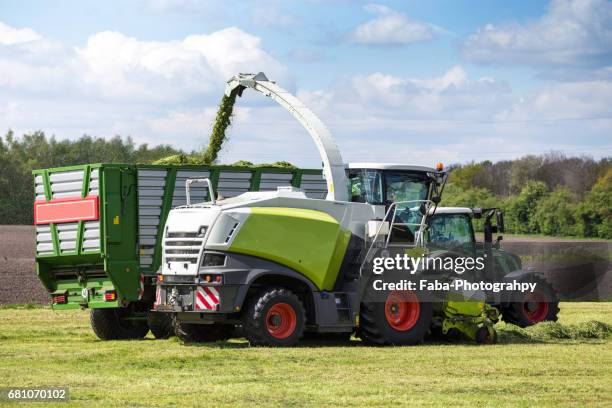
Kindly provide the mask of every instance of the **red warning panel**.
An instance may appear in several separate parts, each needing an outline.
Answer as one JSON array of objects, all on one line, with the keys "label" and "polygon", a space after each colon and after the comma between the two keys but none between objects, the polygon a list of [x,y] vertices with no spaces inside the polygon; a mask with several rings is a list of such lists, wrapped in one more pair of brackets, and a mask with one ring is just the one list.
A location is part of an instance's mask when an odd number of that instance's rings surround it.
[{"label": "red warning panel", "polygon": [[84,221],[98,220],[99,216],[98,196],[90,196],[85,198],[73,198],[55,199],[48,202],[44,201],[35,201],[34,206],[34,223],[38,225],[42,224],[61,223]]}]

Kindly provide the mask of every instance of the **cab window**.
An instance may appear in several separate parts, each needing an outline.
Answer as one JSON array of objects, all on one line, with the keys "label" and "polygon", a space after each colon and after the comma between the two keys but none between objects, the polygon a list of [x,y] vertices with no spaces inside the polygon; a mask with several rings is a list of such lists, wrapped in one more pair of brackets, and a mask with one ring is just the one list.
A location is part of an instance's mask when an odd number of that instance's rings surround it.
[{"label": "cab window", "polygon": [[437,247],[449,248],[474,243],[474,238],[470,216],[463,214],[437,214],[430,218],[428,223],[429,225],[427,242]]},{"label": "cab window", "polygon": [[352,202],[358,202],[374,204],[383,204],[383,189],[382,176],[380,171],[374,170],[363,169],[349,172],[349,191]]},{"label": "cab window", "polygon": [[393,172],[388,172],[385,174],[386,184],[386,203],[420,200],[426,200],[428,196],[429,183],[424,182],[423,178],[418,178],[405,173]]}]

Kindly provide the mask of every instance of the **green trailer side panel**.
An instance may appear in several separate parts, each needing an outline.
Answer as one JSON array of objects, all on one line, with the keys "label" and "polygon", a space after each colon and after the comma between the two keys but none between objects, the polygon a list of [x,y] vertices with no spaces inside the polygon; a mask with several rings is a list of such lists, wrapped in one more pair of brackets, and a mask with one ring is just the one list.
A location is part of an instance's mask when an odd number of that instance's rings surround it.
[{"label": "green trailer side panel", "polygon": [[307,209],[264,207],[256,207],[251,209],[251,213],[239,231],[230,248],[231,252],[251,255],[281,263],[303,274],[308,278],[321,290],[331,290],[335,281],[350,238],[350,231],[342,229],[334,218],[323,212]]},{"label": "green trailer side panel", "polygon": [[140,287],[139,277],[140,273],[137,252],[137,230],[138,222],[137,213],[136,172],[132,166],[117,168],[113,167],[105,168],[102,175],[103,183],[102,204],[104,217],[102,221],[104,226],[105,270],[117,291],[118,298],[129,301],[138,300]]}]

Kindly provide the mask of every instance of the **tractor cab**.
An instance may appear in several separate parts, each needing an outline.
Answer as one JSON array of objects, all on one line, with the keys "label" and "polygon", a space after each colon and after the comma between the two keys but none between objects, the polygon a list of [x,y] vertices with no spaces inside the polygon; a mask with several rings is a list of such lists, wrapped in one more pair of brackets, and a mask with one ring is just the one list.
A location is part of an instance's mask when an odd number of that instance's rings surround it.
[{"label": "tractor cab", "polygon": [[435,214],[431,214],[428,220],[428,228],[426,234],[426,245],[430,247],[457,251],[471,253],[475,252],[476,239],[472,220],[474,213],[472,209],[459,207],[437,207]]},{"label": "tractor cab", "polygon": [[502,210],[498,208],[477,208],[455,207],[438,207],[435,212],[431,211],[428,221],[427,242],[430,245],[447,249],[463,247],[474,247],[477,241],[475,235],[473,223],[473,219],[483,220],[484,240],[484,245],[488,245],[498,249],[500,248],[500,242],[503,238],[500,234],[493,243],[493,233],[504,233],[504,215]]},{"label": "tractor cab", "polygon": [[414,243],[419,229],[429,212],[440,201],[440,197],[445,178],[442,164],[438,165],[436,169],[422,166],[369,163],[352,163],[347,166],[347,172],[350,201],[383,206],[390,219],[386,220],[391,225],[389,242],[400,243]]},{"label": "tractor cab", "polygon": [[[444,250],[453,252],[460,256],[483,257],[485,266],[483,274],[491,279],[500,277],[508,273],[521,268],[521,260],[515,255],[501,249],[502,236],[500,234],[493,242],[493,234],[505,232],[503,210],[496,208],[438,207],[434,213],[430,211],[430,216],[427,220],[427,228],[425,234],[425,245],[431,250]],[[475,220],[481,222],[484,233],[483,241],[477,241],[474,225]]]}]

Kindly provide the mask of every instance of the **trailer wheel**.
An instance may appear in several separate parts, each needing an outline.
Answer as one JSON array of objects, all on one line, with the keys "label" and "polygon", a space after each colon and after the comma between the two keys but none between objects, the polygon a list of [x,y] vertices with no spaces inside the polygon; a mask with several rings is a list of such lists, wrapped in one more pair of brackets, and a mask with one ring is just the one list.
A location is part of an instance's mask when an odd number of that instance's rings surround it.
[{"label": "trailer wheel", "polygon": [[147,314],[147,323],[150,330],[156,339],[166,339],[170,337],[174,334],[174,327],[172,319],[168,314],[164,313],[149,311]]},{"label": "trailer wheel", "polygon": [[181,322],[177,320],[174,325],[174,331],[177,337],[184,343],[199,343],[220,341],[229,339],[233,333],[234,327],[233,325],[216,323],[212,324],[197,324]]},{"label": "trailer wheel", "polygon": [[513,324],[522,327],[527,327],[545,321],[558,321],[559,303],[556,292],[550,283],[544,279],[533,275],[530,279],[537,284],[533,293],[525,293],[522,301],[516,302],[512,302],[501,308],[502,314],[502,319],[507,323]]},{"label": "trailer wheel", "polygon": [[105,308],[101,309],[92,309],[90,313],[90,322],[93,330],[97,337],[103,340],[136,339],[141,339],[145,337],[149,330],[147,323],[143,320],[129,320],[125,318],[131,315],[131,309],[121,308]]},{"label": "trailer wheel", "polygon": [[360,326],[358,332],[359,337],[368,345],[413,345],[421,342],[427,334],[430,328],[433,315],[433,308],[431,302],[421,302],[414,291],[389,291],[386,295],[385,301],[371,301],[362,303],[360,317]]},{"label": "trailer wheel", "polygon": [[242,318],[244,334],[251,344],[255,346],[292,346],[298,343],[303,334],[305,323],[305,311],[302,303],[298,297],[289,290],[282,288],[267,288],[252,297],[244,311]]}]

